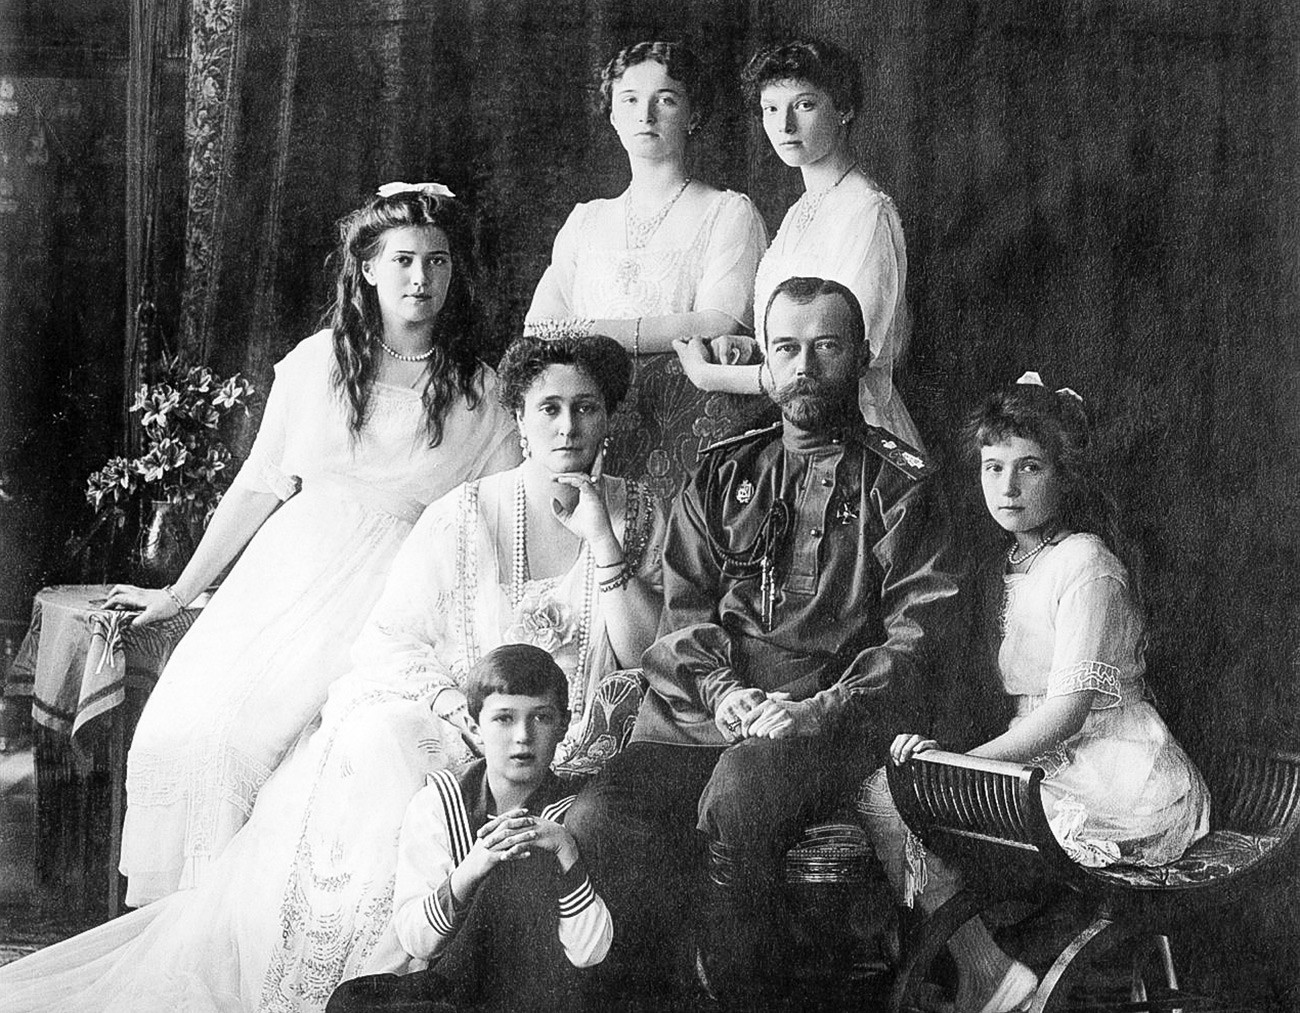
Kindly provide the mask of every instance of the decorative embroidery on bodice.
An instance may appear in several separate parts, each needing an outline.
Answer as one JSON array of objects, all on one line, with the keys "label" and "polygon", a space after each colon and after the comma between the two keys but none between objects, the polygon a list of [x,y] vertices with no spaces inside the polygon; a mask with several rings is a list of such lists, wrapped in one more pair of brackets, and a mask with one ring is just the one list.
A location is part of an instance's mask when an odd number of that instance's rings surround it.
[{"label": "decorative embroidery on bodice", "polygon": [[735,196],[725,191],[715,198],[688,244],[674,247],[650,246],[636,250],[611,246],[597,230],[589,207],[582,223],[573,298],[576,313],[581,316],[622,318],[684,312],[692,310],[712,230],[724,204]]}]

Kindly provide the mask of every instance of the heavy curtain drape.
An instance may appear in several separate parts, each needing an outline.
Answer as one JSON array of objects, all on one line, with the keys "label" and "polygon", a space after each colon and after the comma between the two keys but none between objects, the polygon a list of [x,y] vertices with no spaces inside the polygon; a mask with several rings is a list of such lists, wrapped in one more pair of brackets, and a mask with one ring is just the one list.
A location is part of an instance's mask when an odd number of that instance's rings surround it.
[{"label": "heavy curtain drape", "polygon": [[[1296,15],[1285,6],[1205,0],[1049,5],[771,0],[666,0],[656,3],[579,0],[194,0],[188,104],[189,206],[181,335],[187,348],[224,369],[244,368],[265,379],[271,363],[312,329],[328,298],[324,261],[333,244],[332,222],[383,180],[443,180],[479,210],[488,340],[500,344],[515,333],[558,228],[575,201],[620,193],[627,168],[610,126],[590,112],[591,68],[621,45],[646,37],[686,37],[696,42],[722,81],[717,112],[700,138],[696,174],[751,194],[773,230],[801,188],[797,174],[780,166],[738,96],[737,69],[758,42],[788,30],[832,37],[863,60],[867,99],[855,136],[862,163],[897,200],[907,229],[916,338],[902,387],[926,435],[942,448],[980,394],[1029,368],[1088,397],[1129,527],[1145,553],[1145,595],[1153,613],[1152,678],[1165,713],[1194,753],[1226,738],[1297,742],[1299,636],[1293,592],[1300,532],[1297,379],[1297,35]],[[965,538],[985,522],[976,506],[965,521]],[[954,489],[971,481],[951,467]]]}]

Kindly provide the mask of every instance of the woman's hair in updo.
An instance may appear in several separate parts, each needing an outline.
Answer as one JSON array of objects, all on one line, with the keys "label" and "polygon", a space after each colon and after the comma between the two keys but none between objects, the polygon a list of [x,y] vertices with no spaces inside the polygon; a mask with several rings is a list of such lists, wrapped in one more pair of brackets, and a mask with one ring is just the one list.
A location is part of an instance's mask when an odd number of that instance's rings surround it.
[{"label": "woman's hair in updo", "polygon": [[992,393],[968,417],[963,432],[965,447],[974,462],[979,463],[982,448],[1015,437],[1037,442],[1055,468],[1061,484],[1061,525],[1068,530],[1097,534],[1117,556],[1121,556],[1122,542],[1114,501],[1097,473],[1092,449],[1091,428],[1083,404],[1071,393],[1055,392],[1037,384],[1016,383]]},{"label": "woman's hair in updo", "polygon": [[456,397],[463,397],[471,409],[481,400],[480,367],[475,344],[477,329],[474,302],[475,267],[471,227],[459,201],[411,189],[386,197],[374,196],[338,222],[337,276],[335,298],[326,313],[325,325],[331,329],[336,368],[333,381],[349,408],[349,428],[354,438],[359,435],[367,417],[384,334],[382,316],[374,286],[364,279],[363,265],[379,254],[389,231],[405,227],[436,227],[446,235],[453,264],[445,301],[433,327],[433,353],[428,362],[429,382],[422,395],[426,432],[432,447],[441,443],[444,419]]},{"label": "woman's hair in updo", "polygon": [[713,85],[704,65],[691,49],[683,42],[643,41],[623,48],[598,71],[597,109],[602,117],[608,117],[612,111],[614,85],[632,66],[651,60],[660,63],[672,79],[682,84],[694,115],[696,127],[703,126],[712,111],[714,97]]},{"label": "woman's hair in updo", "polygon": [[531,337],[519,337],[508,347],[498,369],[499,402],[509,412],[517,415],[522,409],[528,391],[549,366],[570,364],[593,380],[603,396],[607,412],[612,413],[626,396],[631,384],[631,360],[628,354],[617,341],[605,336],[568,336],[546,341]]},{"label": "woman's hair in updo", "polygon": [[804,81],[826,92],[839,112],[857,114],[862,108],[863,88],[859,64],[849,53],[834,44],[811,38],[789,40],[762,48],[751,57],[742,71],[742,84],[747,105],[757,114],[763,88],[772,83],[786,81]]}]

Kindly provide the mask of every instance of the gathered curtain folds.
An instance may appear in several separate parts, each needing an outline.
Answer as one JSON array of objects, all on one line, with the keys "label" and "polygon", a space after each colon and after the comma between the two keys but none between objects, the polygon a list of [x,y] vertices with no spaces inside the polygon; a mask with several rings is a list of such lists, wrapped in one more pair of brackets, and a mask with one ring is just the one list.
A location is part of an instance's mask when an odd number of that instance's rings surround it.
[{"label": "gathered curtain folds", "polygon": [[[547,264],[554,235],[577,201],[615,194],[626,184],[626,160],[609,124],[591,111],[593,67],[620,46],[655,32],[612,5],[573,0],[476,0],[464,4],[441,0],[194,0],[186,118],[189,194],[181,323],[182,344],[195,358],[227,371],[238,369],[266,379],[271,365],[317,324],[331,294],[325,262],[336,244],[335,222],[384,182],[397,179],[438,180],[469,200],[479,221],[480,301],[489,360],[519,328],[534,287]],[[730,113],[712,134],[697,170],[717,184],[747,191],[747,157],[737,140],[749,134],[736,94],[724,97]],[[717,0],[691,6],[690,11],[723,29],[711,43],[710,58],[732,66],[749,44],[744,11]]]}]

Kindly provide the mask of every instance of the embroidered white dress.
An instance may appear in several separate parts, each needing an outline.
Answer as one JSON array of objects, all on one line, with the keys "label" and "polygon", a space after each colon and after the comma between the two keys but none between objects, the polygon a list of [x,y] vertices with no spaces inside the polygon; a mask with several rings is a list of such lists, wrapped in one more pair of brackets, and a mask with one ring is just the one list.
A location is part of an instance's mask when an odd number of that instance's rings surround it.
[{"label": "embroidered white dress", "polygon": [[[591,558],[585,547],[565,575],[527,583],[517,607],[512,598],[515,470],[456,488],[424,512],[393,564],[386,586],[353,650],[353,670],[333,683],[321,715],[267,782],[248,821],[196,889],[181,892],[0,969],[0,1011],[7,1013],[137,1013],[243,1011],[318,1013],[339,981],[359,974],[408,968],[409,962],[390,923],[400,827],[407,807],[430,773],[468,757],[459,732],[436,715],[444,689],[459,685],[476,657],[504,642],[531,642],[551,652],[569,676],[575,721],[562,749],[569,750],[592,713],[592,686],[618,663],[606,634],[599,594],[590,582]],[[664,512],[643,488],[607,475],[604,485],[614,527],[644,582],[659,589]]]},{"label": "embroidered white dress", "polygon": [[1145,624],[1130,592],[1126,570],[1099,538],[1090,534],[1073,534],[1042,556],[1027,573],[1007,575],[998,664],[1005,690],[1014,696],[1018,721],[1050,698],[1091,689],[1097,696],[1081,730],[1054,751],[1033,761],[1045,768],[1044,797],[1053,831],[1075,860],[1087,865],[1127,864],[1158,865],[1178,858],[1190,844],[1208,832],[1209,794],[1200,775],[1145,695]]},{"label": "embroidered white dress", "polygon": [[[746,196],[732,191],[719,191],[698,221],[690,220],[686,206],[678,202],[643,248],[629,248],[624,227],[625,198],[603,199],[577,205],[555,238],[551,263],[538,284],[525,323],[568,317],[622,319],[714,310],[733,318],[739,330],[752,327],[754,275],[768,240],[762,218]],[[683,486],[700,447],[730,433],[742,420],[764,405],[765,400],[699,391],[686,377],[674,352],[639,356],[636,387],[611,420],[610,464],[616,471],[646,481],[665,501]]]},{"label": "embroidered white dress", "polygon": [[923,450],[919,433],[893,383],[893,371],[903,360],[911,330],[905,295],[907,260],[902,224],[891,199],[855,172],[830,189],[804,194],[789,210],[758,268],[754,286],[754,315],[757,336],[763,341],[763,318],[772,292],[783,281],[792,277],[818,277],[840,282],[853,292],[860,305],[873,358],[861,389],[860,406],[864,419]]},{"label": "embroidered white dress", "polygon": [[279,496],[284,502],[263,524],[196,623],[178,645],[144,710],[129,753],[121,869],[128,877],[127,903],[136,906],[201,882],[205,870],[249,816],[259,789],[324,701],[328,685],[346,670],[348,650],[380,592],[393,556],[425,505],[466,480],[513,465],[519,459],[513,422],[496,403],[493,374],[485,370],[483,398],[473,412],[460,400],[447,413],[441,445],[429,447],[420,395],[412,389],[375,385],[370,415],[356,441],[348,431],[345,408],[332,383],[333,357],[329,332],[323,331],[303,341],[279,363],[255,445],[234,484]]}]

